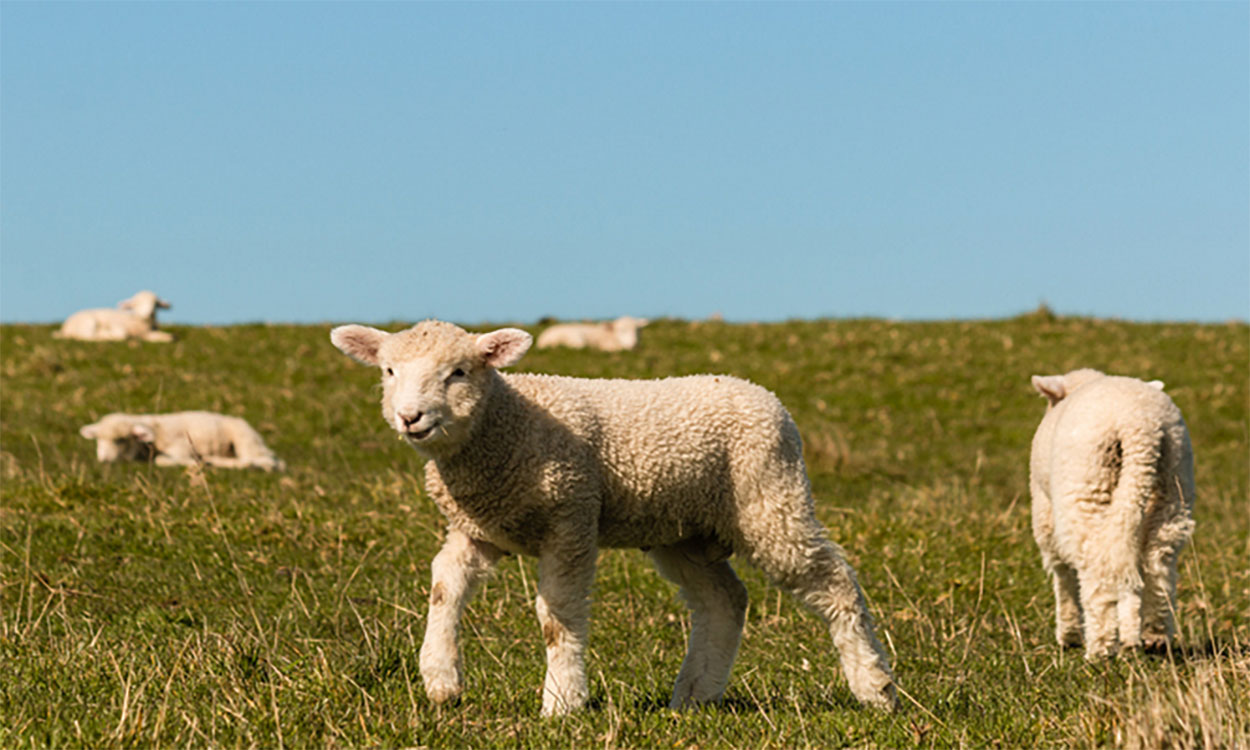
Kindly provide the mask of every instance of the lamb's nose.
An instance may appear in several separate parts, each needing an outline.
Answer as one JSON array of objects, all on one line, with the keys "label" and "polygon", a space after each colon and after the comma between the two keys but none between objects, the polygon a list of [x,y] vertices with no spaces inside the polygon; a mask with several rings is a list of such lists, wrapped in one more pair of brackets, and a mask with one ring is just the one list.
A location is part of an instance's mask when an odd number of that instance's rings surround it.
[{"label": "lamb's nose", "polygon": [[414,413],[409,412],[407,413],[401,412],[399,415],[404,424],[405,427],[410,427],[420,421],[423,415],[423,413],[419,411]]}]

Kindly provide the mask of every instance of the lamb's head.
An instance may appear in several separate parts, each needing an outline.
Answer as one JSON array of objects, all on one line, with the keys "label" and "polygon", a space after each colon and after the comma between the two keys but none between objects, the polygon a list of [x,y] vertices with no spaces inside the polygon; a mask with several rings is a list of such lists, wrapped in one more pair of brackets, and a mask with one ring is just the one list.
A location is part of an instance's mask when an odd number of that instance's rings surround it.
[{"label": "lamb's head", "polygon": [[159,298],[154,292],[145,290],[137,293],[131,297],[118,303],[118,308],[132,312],[137,316],[154,321],[156,309],[169,309],[171,306],[169,302]]},{"label": "lamb's head", "polygon": [[122,460],[147,460],[151,457],[156,436],[154,426],[140,418],[126,414],[115,413],[107,415],[98,422],[81,427],[80,433],[84,438],[96,440],[97,458],[100,462],[110,462]]},{"label": "lamb's head", "polygon": [[1083,368],[1060,375],[1043,376],[1037,375],[1032,376],[1032,383],[1037,392],[1048,399],[1048,408],[1053,407],[1078,388],[1093,381],[1107,376],[1098,370]]},{"label": "lamb's head", "polygon": [[424,455],[439,455],[454,452],[468,439],[492,390],[499,383],[496,369],[516,364],[533,342],[529,334],[518,329],[506,328],[480,335],[473,335],[449,323],[428,319],[408,330],[393,334],[361,325],[340,326],[331,331],[331,341],[344,353],[362,363],[380,367],[383,385],[382,412],[387,423]]},{"label": "lamb's head", "polygon": [[645,326],[649,323],[648,319],[635,318],[628,316],[622,316],[611,322],[611,327],[622,349],[631,350],[637,345],[638,337],[637,333],[638,329]]}]

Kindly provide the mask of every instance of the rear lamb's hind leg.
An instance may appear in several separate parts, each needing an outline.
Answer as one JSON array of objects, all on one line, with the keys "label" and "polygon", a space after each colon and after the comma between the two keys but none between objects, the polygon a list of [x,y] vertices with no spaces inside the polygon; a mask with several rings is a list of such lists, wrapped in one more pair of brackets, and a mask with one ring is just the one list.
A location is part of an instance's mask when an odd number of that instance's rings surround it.
[{"label": "rear lamb's hind leg", "polygon": [[661,574],[678,585],[691,610],[691,624],[687,652],[673,690],[670,708],[680,708],[720,701],[727,684],[741,638],[747,604],[747,591],[726,559],[729,550],[713,542],[692,540],[675,546],[652,549],[649,553]]},{"label": "rear lamb's hind leg", "polygon": [[1147,649],[1166,649],[1175,631],[1175,606],[1178,557],[1193,529],[1193,520],[1185,515],[1176,518],[1162,526],[1150,541],[1143,557],[1143,574],[1144,590],[1142,602],[1142,642]]}]

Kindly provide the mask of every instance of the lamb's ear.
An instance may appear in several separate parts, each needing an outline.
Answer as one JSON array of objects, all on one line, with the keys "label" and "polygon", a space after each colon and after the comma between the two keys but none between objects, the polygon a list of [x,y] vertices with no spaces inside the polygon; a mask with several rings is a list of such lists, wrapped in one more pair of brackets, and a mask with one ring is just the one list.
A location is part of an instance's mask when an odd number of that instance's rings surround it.
[{"label": "lamb's ear", "polygon": [[1042,376],[1034,375],[1032,378],[1032,383],[1035,389],[1042,395],[1046,397],[1051,405],[1060,402],[1066,395],[1066,390],[1063,375]]},{"label": "lamb's ear", "polygon": [[156,439],[155,431],[152,426],[145,423],[137,422],[131,426],[131,434],[142,442],[147,443],[154,443]]},{"label": "lamb's ear", "polygon": [[82,427],[79,432],[82,437],[89,439],[97,439],[98,437],[99,423],[93,423]]},{"label": "lamb's ear", "polygon": [[1165,386],[1164,382],[1160,380],[1154,380],[1149,382],[1146,384],[1158,390],[1163,391]]},{"label": "lamb's ear", "polygon": [[339,350],[361,363],[374,366],[378,365],[377,353],[382,341],[390,335],[386,332],[366,326],[358,325],[345,325],[337,327],[331,331],[330,339]]},{"label": "lamb's ear", "polygon": [[530,334],[519,329],[511,328],[504,328],[479,336],[476,342],[478,350],[482,353],[485,364],[495,368],[501,368],[510,366],[518,362],[528,350],[533,342]]}]

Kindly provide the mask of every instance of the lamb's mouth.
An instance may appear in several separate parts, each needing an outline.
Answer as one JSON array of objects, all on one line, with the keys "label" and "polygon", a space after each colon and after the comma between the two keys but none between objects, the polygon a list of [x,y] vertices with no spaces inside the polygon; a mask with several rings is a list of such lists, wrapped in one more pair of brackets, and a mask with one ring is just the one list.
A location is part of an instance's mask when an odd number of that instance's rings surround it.
[{"label": "lamb's mouth", "polygon": [[439,422],[435,422],[425,429],[417,431],[413,430],[409,430],[405,436],[411,441],[418,442],[428,438],[441,423]]}]

